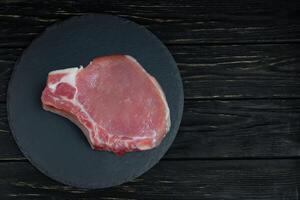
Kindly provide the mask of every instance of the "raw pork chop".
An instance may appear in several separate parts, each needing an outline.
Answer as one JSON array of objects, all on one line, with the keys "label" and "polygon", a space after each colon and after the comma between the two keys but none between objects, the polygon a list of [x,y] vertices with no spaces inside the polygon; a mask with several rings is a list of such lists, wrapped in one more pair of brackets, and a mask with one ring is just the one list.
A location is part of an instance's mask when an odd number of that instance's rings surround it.
[{"label": "raw pork chop", "polygon": [[69,119],[81,128],[93,149],[111,151],[121,156],[126,152],[146,150],[158,146],[170,128],[170,118],[168,105],[164,93],[156,80],[144,70],[142,66],[132,57],[127,55],[111,55],[113,56],[98,57],[92,60],[88,66],[84,68],[70,68],[49,72],[47,83],[41,98],[44,109],[61,115]]}]

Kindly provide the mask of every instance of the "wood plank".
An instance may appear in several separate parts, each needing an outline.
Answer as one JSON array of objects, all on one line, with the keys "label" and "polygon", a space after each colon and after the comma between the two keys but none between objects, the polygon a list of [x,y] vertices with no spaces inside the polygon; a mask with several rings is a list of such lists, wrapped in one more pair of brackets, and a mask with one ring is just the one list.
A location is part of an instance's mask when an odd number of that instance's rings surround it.
[{"label": "wood plank", "polygon": [[186,101],[183,118],[179,132],[174,144],[166,156],[168,158],[225,158],[260,157],[264,158],[269,157],[279,157],[300,156],[300,125],[299,121],[300,115],[300,99],[296,100],[256,100],[238,101],[234,100],[224,101]]},{"label": "wood plank", "polygon": [[[300,44],[293,45],[291,44],[280,44],[278,45],[239,45],[205,46],[197,45],[193,46],[171,45],[168,46],[178,64],[183,80],[186,99],[205,99],[268,98],[300,98],[300,70],[299,66],[300,62]],[[22,52],[24,48],[0,48],[0,101],[5,102],[7,84],[13,67],[15,62]]]},{"label": "wood plank", "polygon": [[166,43],[171,44],[200,44],[241,43],[300,42],[300,15],[298,15],[300,8],[300,2],[296,0],[287,2],[270,0],[265,1],[253,0],[249,0],[241,1],[237,0],[231,1],[190,1],[186,0],[174,1],[134,1],[130,0],[96,1],[85,0],[75,1],[62,0],[40,1],[10,0],[0,1],[0,46],[25,46],[29,44],[31,40],[44,30],[46,26],[69,17],[89,13],[104,13],[116,15],[127,18],[147,27]]},{"label": "wood plank", "polygon": [[20,57],[23,50],[22,48],[0,48],[0,102],[6,102],[6,95],[8,83],[9,80],[12,72],[12,70],[18,58],[19,57]]},{"label": "wood plank", "polygon": [[300,62],[300,45],[284,45],[244,45],[204,46],[171,46],[170,49],[175,58],[180,69],[183,80],[186,99],[204,99],[256,98],[300,98],[300,68],[298,67]]},{"label": "wood plank", "polygon": [[[217,100],[213,101],[201,100],[186,100],[183,118],[179,132],[175,141],[168,153],[164,158],[169,159],[194,158],[235,158],[248,157],[253,158],[258,157],[262,158],[283,157],[300,157],[300,126],[299,122],[300,114],[300,99],[294,99],[290,100],[246,100],[242,101],[232,100]],[[0,159],[7,160],[24,159],[22,155],[17,148],[7,125],[5,104],[0,104],[1,115],[0,126]]]},{"label": "wood plank", "polygon": [[162,161],[148,172],[135,180],[117,187],[95,190],[78,189],[60,184],[47,178],[26,162],[20,162],[0,163],[0,195],[1,199],[72,199],[76,198],[85,199],[93,199],[96,197],[100,199],[183,199],[223,199],[238,200],[242,199],[261,200],[280,200],[284,199],[295,200],[299,199],[300,175],[300,163],[299,159],[295,160],[240,160],[234,161],[230,160],[220,161]]}]

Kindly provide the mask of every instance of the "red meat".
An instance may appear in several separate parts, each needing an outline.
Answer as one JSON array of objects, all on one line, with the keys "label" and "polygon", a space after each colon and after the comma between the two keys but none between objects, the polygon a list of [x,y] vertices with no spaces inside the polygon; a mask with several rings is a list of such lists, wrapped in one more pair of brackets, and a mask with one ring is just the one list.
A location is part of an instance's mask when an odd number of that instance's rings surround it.
[{"label": "red meat", "polygon": [[164,93],[156,80],[144,70],[142,66],[132,57],[127,55],[114,55],[94,58],[86,68],[71,68],[49,72],[47,84],[42,94],[41,98],[44,109],[61,115],[69,119],[80,127],[87,139],[93,149],[111,151],[119,155],[133,151],[140,151],[150,149],[159,145],[169,130],[170,126],[170,118],[168,105]]}]

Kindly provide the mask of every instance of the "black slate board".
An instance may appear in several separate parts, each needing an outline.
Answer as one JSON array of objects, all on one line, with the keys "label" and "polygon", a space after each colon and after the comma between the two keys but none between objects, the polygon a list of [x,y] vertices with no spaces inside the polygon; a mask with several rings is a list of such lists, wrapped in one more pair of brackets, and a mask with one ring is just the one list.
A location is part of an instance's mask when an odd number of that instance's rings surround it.
[{"label": "black slate board", "polygon": [[[65,184],[86,188],[102,188],[117,185],[133,179],[147,171],[161,159],[168,149],[176,136],[182,116],[183,106],[183,91],[181,79],[175,62],[168,50],[156,37],[143,27],[121,18],[107,15],[88,15],[79,17],[74,17],[68,20],[54,25],[47,29],[40,37],[36,39],[24,53],[16,65],[8,88],[8,115],[10,127],[18,146],[31,163],[46,175]],[[158,80],[165,92],[171,113],[171,129],[160,146],[152,150],[141,152],[129,153],[119,157],[109,152],[93,151],[89,146],[80,129],[63,117],[44,111],[41,106],[40,95],[45,85],[48,72],[53,70],[70,67],[85,66],[93,57],[110,54],[128,54],[133,56],[141,63],[144,68]]]}]

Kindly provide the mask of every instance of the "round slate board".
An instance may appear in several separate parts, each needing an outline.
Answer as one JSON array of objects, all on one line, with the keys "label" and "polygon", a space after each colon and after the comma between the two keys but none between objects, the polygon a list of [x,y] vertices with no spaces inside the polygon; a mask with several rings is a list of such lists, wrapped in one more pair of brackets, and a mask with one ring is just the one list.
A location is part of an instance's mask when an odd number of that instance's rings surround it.
[{"label": "round slate board", "polygon": [[[102,188],[117,185],[133,179],[147,171],[162,158],[175,138],[181,120],[183,108],[183,89],[180,75],[175,62],[168,50],[155,36],[143,27],[124,19],[107,15],[85,15],[87,16],[75,17],[54,25],[47,29],[40,37],[36,39],[24,53],[16,65],[8,88],[8,115],[10,127],[18,146],[31,163],[46,175],[65,184],[86,188]],[[86,66],[94,57],[110,54],[129,54],[136,58],[146,70],[156,78],[161,85],[166,95],[170,110],[172,126],[169,132],[161,144],[156,148],[148,151],[128,153],[121,157],[117,156],[110,152],[92,150],[80,129],[68,120],[55,114],[43,110],[40,101],[41,92],[45,86],[48,72],[54,70],[82,65]]]}]

